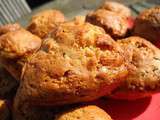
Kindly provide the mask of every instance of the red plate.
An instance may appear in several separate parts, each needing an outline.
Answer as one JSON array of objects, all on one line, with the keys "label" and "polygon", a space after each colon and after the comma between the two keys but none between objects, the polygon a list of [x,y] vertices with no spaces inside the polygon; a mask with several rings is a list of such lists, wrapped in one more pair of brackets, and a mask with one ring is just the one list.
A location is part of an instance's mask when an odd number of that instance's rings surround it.
[{"label": "red plate", "polygon": [[96,101],[93,103],[104,109],[113,119],[114,120],[160,120],[160,94],[156,94],[152,96],[153,97],[138,100],[134,101],[123,101],[119,100],[103,99]]}]

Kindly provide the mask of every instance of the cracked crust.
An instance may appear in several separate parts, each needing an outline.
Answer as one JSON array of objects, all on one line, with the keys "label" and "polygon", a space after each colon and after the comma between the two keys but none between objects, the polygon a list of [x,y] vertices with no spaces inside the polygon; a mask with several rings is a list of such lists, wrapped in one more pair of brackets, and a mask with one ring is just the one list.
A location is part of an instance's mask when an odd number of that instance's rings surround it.
[{"label": "cracked crust", "polygon": [[[23,77],[19,90],[22,95],[32,104],[45,105],[60,105],[80,102],[89,101],[96,99],[106,94],[108,94],[120,84],[126,76],[128,72],[124,62],[124,59],[122,51],[118,44],[108,35],[104,34],[99,34],[94,28],[99,28],[88,23],[84,23],[80,25],[74,24],[69,25],[62,34],[54,40],[50,38],[43,45],[41,50],[34,54],[30,60],[26,65]],[[78,38],[74,39],[77,33],[81,33],[84,39]],[[59,29],[56,33],[55,31],[54,34],[59,35]],[[87,26],[91,26],[89,30]],[[60,29],[64,25],[63,23]],[[84,29],[78,29],[82,27]],[[76,27],[77,29],[72,30]],[[64,23],[67,25],[69,23]],[[77,32],[72,32],[75,30]],[[65,35],[65,37],[61,36]]]},{"label": "cracked crust", "polygon": [[65,21],[65,17],[64,16],[62,12],[61,14],[61,11],[52,9],[50,10],[46,10],[39,13],[33,16],[29,25],[27,28],[30,32],[40,37],[40,38],[44,38],[55,26],[58,23],[64,22]]},{"label": "cracked crust", "polygon": [[106,10],[114,12],[124,17],[130,17],[131,15],[131,10],[126,6],[120,3],[111,1],[108,1],[104,2],[100,8],[102,9],[106,9]]},{"label": "cracked crust", "polygon": [[88,105],[90,106],[82,106],[78,108],[72,109],[69,111],[63,113],[56,116],[55,120],[112,120],[111,118],[105,111],[98,107],[93,105]]},{"label": "cracked crust", "polygon": [[129,53],[128,56],[128,60],[130,63],[129,70],[129,74],[125,81],[124,81],[123,85],[118,88],[112,93],[111,97],[118,99],[127,99],[132,100],[150,96],[154,93],[159,92],[160,90],[160,50],[146,40],[142,38],[133,36],[135,37],[131,37],[121,40],[118,41],[118,43],[126,50],[127,48]]},{"label": "cracked crust", "polygon": [[126,19],[125,19],[118,14],[104,9],[99,9],[95,11],[88,14],[86,18],[86,21],[91,23],[95,25],[97,25],[105,29],[106,33],[110,34],[113,38],[125,37],[123,36],[125,36],[127,32],[128,26]]},{"label": "cracked crust", "polygon": [[159,40],[160,40],[160,36],[159,38],[160,34],[160,6],[158,6],[153,8],[152,8],[144,10],[144,11],[140,13],[140,15],[136,18],[135,25],[134,34],[142,37],[147,39],[148,40],[152,41],[150,42],[155,42]]},{"label": "cracked crust", "polygon": [[[85,47],[86,45],[90,45],[94,44],[94,43],[96,39],[99,35],[105,34],[105,31],[101,28],[88,23],[85,23],[84,19],[80,17],[77,17],[73,20],[75,21],[71,21],[62,23],[55,28],[54,31],[51,32],[49,36],[49,37],[53,37],[58,43],[63,43],[69,46],[73,46],[76,47],[77,45]],[[110,39],[112,39],[111,37]]]}]

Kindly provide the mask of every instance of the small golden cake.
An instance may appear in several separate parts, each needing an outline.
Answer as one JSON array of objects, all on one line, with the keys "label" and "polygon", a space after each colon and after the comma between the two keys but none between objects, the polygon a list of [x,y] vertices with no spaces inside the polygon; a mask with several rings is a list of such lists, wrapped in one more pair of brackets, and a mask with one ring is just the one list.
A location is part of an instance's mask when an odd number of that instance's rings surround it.
[{"label": "small golden cake", "polygon": [[39,13],[38,13],[32,17],[31,22],[30,22],[28,27],[27,28],[29,31],[38,36],[41,38],[43,38],[55,27],[57,23],[60,23],[65,21],[65,18],[62,12],[58,10],[50,9],[52,10],[46,10]]},{"label": "small golden cake", "polygon": [[66,111],[56,116],[55,120],[112,120],[111,118],[105,111],[98,107],[93,105],[88,105],[90,106],[84,106],[72,109],[68,111]]},{"label": "small golden cake", "polygon": [[141,12],[139,16],[136,18],[135,23],[134,35],[137,35],[142,37],[154,43],[156,43],[160,41],[160,6],[155,6],[157,7],[150,8],[145,10]]}]

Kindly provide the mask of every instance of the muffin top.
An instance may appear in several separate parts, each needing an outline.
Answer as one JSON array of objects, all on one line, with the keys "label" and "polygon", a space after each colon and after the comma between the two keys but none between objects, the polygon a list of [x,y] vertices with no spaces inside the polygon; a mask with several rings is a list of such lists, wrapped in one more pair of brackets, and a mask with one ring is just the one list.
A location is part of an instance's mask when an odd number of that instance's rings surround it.
[{"label": "muffin top", "polygon": [[140,13],[140,15],[138,16],[136,21],[146,22],[154,26],[155,27],[160,27],[160,6],[157,6],[149,9],[147,9]]},{"label": "muffin top", "polygon": [[[34,104],[47,105],[59,105],[79,102],[88,101],[98,98],[103,95],[108,94],[119,84],[128,73],[124,60],[123,51],[120,47],[109,35],[105,34],[101,28],[92,25],[88,23],[78,23],[74,21],[72,22],[62,23],[57,29],[57,31],[54,31],[51,35],[52,37],[45,40],[40,51],[39,51],[33,55],[25,66],[24,70],[22,83],[21,83],[19,91],[22,96],[25,96],[27,100]],[[77,34],[81,34],[80,38]]]},{"label": "muffin top", "polygon": [[21,26],[17,23],[13,23],[15,24],[7,24],[3,26],[0,26],[0,35],[13,31],[15,31],[21,28]]},{"label": "muffin top", "polygon": [[55,119],[56,120],[112,120],[111,118],[105,111],[98,107],[93,105],[88,105],[90,106],[83,106],[78,108],[72,109],[71,110],[58,115],[57,116]]},{"label": "muffin top", "polygon": [[122,16],[125,17],[130,17],[131,15],[131,10],[126,6],[120,3],[111,1],[105,1],[100,8],[105,9],[109,11],[111,11],[117,13]]},{"label": "muffin top", "polygon": [[7,33],[2,35],[1,37],[0,35],[0,55],[1,57],[10,58],[16,58],[30,54],[34,52],[40,48],[41,44],[41,39],[38,37],[34,35],[22,28],[20,29],[15,31],[7,32]]},{"label": "muffin top", "polygon": [[158,91],[160,86],[160,50],[148,41],[144,39],[139,37],[134,36],[121,40],[118,41],[118,42],[124,49],[128,49],[129,55],[128,60],[130,61],[131,65],[129,68],[129,74],[125,81],[124,82],[124,86],[121,88],[135,90],[139,91],[156,90]]},{"label": "muffin top", "polygon": [[36,14],[36,15],[33,16],[27,28],[30,32],[40,37],[40,38],[44,38],[49,32],[50,31],[55,27],[55,24],[62,22],[66,21],[65,20],[65,16],[64,18],[63,12],[62,14],[61,11],[52,9],[48,10],[46,10]]},{"label": "muffin top", "polygon": [[128,23],[127,23],[126,19],[125,19],[121,16],[118,14],[114,12],[109,11],[104,9],[99,9],[97,10],[92,12],[87,15],[86,20],[86,21],[91,23],[95,25],[97,25],[105,29],[106,33],[110,34],[113,38],[125,37],[124,36],[126,35],[128,27]]}]

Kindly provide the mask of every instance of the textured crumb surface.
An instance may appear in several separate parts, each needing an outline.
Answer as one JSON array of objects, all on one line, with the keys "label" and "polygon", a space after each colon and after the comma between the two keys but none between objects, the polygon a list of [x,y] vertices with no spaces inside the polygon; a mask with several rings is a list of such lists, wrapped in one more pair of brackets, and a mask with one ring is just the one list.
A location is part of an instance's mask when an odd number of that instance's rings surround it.
[{"label": "textured crumb surface", "polygon": [[60,114],[56,116],[55,120],[112,120],[111,118],[105,111],[98,107],[93,105],[88,105],[90,106],[83,106],[78,108],[72,109],[71,110]]},{"label": "textured crumb surface", "polygon": [[157,7],[150,8],[145,10],[140,13],[137,19],[139,19],[150,22],[150,24],[157,26],[160,26],[160,15],[159,17],[160,11],[160,6],[155,6]]},{"label": "textured crumb surface", "polygon": [[158,42],[156,41],[160,40],[160,6],[156,6],[158,7],[155,7],[147,9],[140,13],[140,15],[136,18],[135,23],[135,25],[134,34],[142,37],[147,39],[148,40],[149,40],[154,43],[154,42]]},{"label": "textured crumb surface", "polygon": [[128,27],[126,19],[124,18],[120,15],[114,12],[103,9],[98,9],[98,10],[91,12],[87,15],[86,20],[87,21],[95,25],[97,25],[105,29],[106,33],[110,34],[112,37],[116,38],[120,37],[124,37],[126,35]]},{"label": "textured crumb surface", "polygon": [[51,10],[46,10],[39,13],[38,13],[32,17],[31,22],[30,22],[28,27],[27,28],[29,31],[38,36],[41,38],[44,38],[49,32],[50,31],[53,29],[54,29],[55,25],[61,22],[64,22],[65,20],[65,18],[62,12],[61,14],[61,11],[55,10],[49,9]]},{"label": "textured crumb surface", "polygon": [[129,74],[125,81],[124,80],[124,84],[116,90],[114,91],[112,96],[117,98],[118,99],[136,99],[141,98],[152,95],[153,93],[158,92],[159,92],[160,88],[160,50],[157,48],[152,44],[146,40],[142,38],[138,37],[131,37],[121,40],[119,40],[118,43],[121,44],[122,47],[127,50],[128,49],[129,54],[128,54],[130,63],[131,63],[129,67]]},{"label": "textured crumb surface", "polygon": [[16,58],[27,55],[28,54],[30,54],[39,49],[41,45],[41,39],[38,37],[32,34],[24,29],[20,29],[15,31],[9,32],[7,33],[2,35],[1,37],[0,35],[0,55],[1,57],[10,58]]},{"label": "textured crumb surface", "polygon": [[0,27],[0,35],[2,35],[9,32],[15,31],[20,29],[22,27],[17,23],[13,23],[15,24],[8,24],[1,26]]},{"label": "textured crumb surface", "polygon": [[22,81],[19,90],[19,94],[22,94],[29,101],[33,104],[48,105],[58,105],[74,103],[88,101],[96,99],[104,95],[109,93],[124,80],[128,72],[124,61],[123,52],[119,45],[108,35],[103,33],[105,32],[100,28],[87,23],[82,22],[78,23],[75,21],[71,22],[63,23],[51,34],[52,37],[45,40],[44,44],[41,49],[41,50],[34,54],[26,65]]},{"label": "textured crumb surface", "polygon": [[131,16],[131,12],[130,8],[129,8],[126,6],[118,2],[108,1],[106,1],[102,4],[103,5],[99,7],[102,8],[116,13],[124,17],[130,17]]}]

